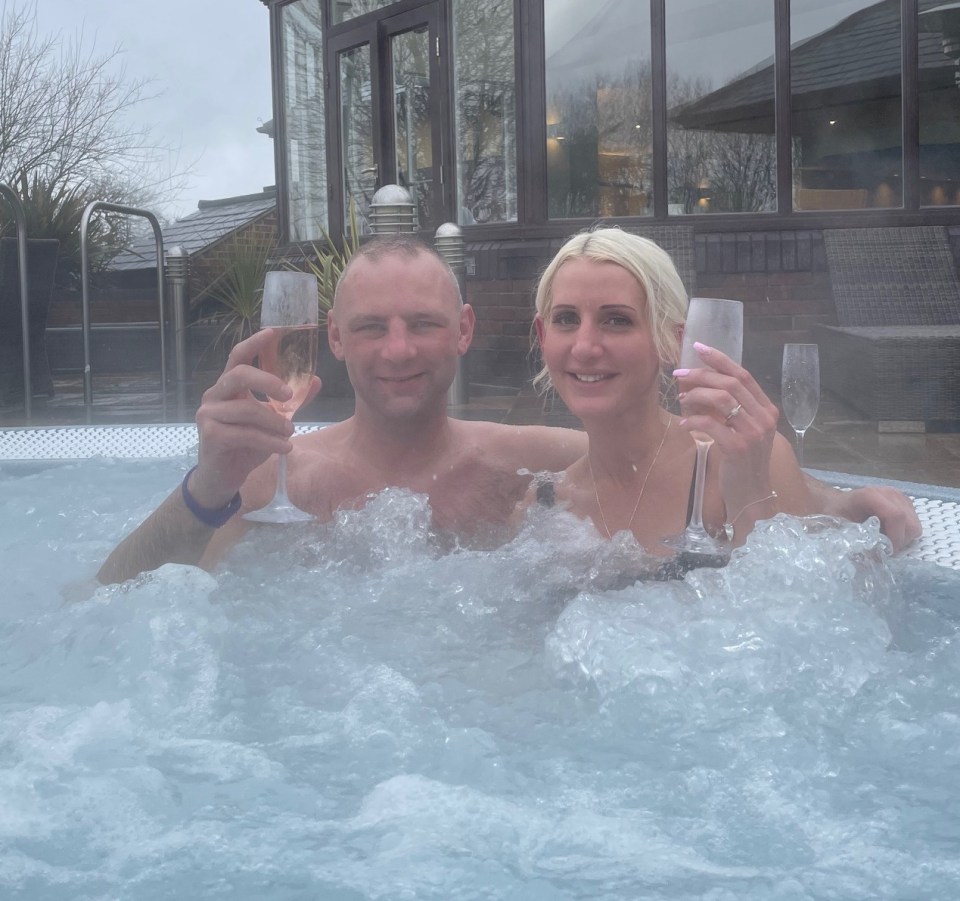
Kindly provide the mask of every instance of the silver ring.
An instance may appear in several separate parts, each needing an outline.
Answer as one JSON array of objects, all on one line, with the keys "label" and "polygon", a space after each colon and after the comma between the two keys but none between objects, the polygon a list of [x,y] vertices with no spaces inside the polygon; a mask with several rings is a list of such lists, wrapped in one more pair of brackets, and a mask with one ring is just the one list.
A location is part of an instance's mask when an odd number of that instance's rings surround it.
[{"label": "silver ring", "polygon": [[738,403],[726,416],[724,422],[727,423],[738,415],[739,415],[742,409],[742,404]]}]

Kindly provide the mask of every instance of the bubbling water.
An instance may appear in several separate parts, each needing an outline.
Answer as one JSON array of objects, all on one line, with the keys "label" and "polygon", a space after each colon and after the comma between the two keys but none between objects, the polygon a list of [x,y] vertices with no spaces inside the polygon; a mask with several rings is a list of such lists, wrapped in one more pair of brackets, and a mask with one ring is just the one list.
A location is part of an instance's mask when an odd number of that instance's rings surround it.
[{"label": "bubbling water", "polygon": [[7,585],[0,624],[3,707],[0,722],[0,896],[36,899],[122,898],[573,898],[768,899],[954,897],[960,887],[960,651],[955,574],[890,558],[876,528],[783,517],[762,525],[724,570],[695,570],[683,582],[620,584],[613,574],[638,567],[643,555],[628,539],[607,542],[563,511],[536,512],[517,539],[497,550],[445,549],[423,498],[391,489],[328,525],[257,526],[213,574],[173,564],[120,586],[92,588],[91,575],[119,537],[159,502],[188,466],[182,461],[129,464],[94,461],[15,477],[0,472],[0,537]]}]

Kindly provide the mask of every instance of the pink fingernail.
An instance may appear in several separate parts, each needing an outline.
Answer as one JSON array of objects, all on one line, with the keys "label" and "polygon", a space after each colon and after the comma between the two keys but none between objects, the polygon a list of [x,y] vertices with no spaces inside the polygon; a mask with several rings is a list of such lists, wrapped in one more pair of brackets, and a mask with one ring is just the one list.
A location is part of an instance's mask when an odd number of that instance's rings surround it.
[{"label": "pink fingernail", "polygon": [[694,347],[697,351],[697,352],[703,356],[709,355],[713,350],[713,348],[700,342],[695,342]]},{"label": "pink fingernail", "polygon": [[673,376],[679,378],[685,377],[689,374],[691,370],[687,368],[683,368],[681,369],[675,369],[673,372]]}]

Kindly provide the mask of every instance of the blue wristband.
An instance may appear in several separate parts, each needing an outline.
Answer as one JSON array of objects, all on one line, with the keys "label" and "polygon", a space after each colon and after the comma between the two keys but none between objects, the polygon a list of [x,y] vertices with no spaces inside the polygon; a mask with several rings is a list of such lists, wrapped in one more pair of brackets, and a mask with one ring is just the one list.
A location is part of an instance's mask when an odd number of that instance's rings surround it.
[{"label": "blue wristband", "polygon": [[223,507],[216,509],[211,509],[201,506],[188,490],[188,479],[197,468],[195,465],[185,476],[181,484],[181,491],[184,503],[188,509],[199,522],[211,528],[220,528],[235,515],[241,505],[241,497],[239,492]]}]

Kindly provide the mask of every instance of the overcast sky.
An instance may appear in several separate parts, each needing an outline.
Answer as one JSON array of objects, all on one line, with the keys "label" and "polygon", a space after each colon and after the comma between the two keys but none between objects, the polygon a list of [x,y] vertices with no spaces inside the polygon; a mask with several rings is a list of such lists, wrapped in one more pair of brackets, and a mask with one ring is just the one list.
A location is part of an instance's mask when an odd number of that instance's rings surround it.
[{"label": "overcast sky", "polygon": [[255,128],[272,117],[269,60],[269,22],[267,8],[258,0],[36,0],[37,26],[41,34],[60,32],[65,39],[78,38],[82,29],[85,48],[105,52],[120,44],[123,51],[121,58],[130,76],[153,80],[146,93],[160,95],[141,104],[134,113],[138,122],[150,123],[160,143],[179,147],[181,169],[193,163],[191,176],[175,201],[159,213],[178,218],[196,209],[198,201],[257,192],[274,182],[272,141]]}]

